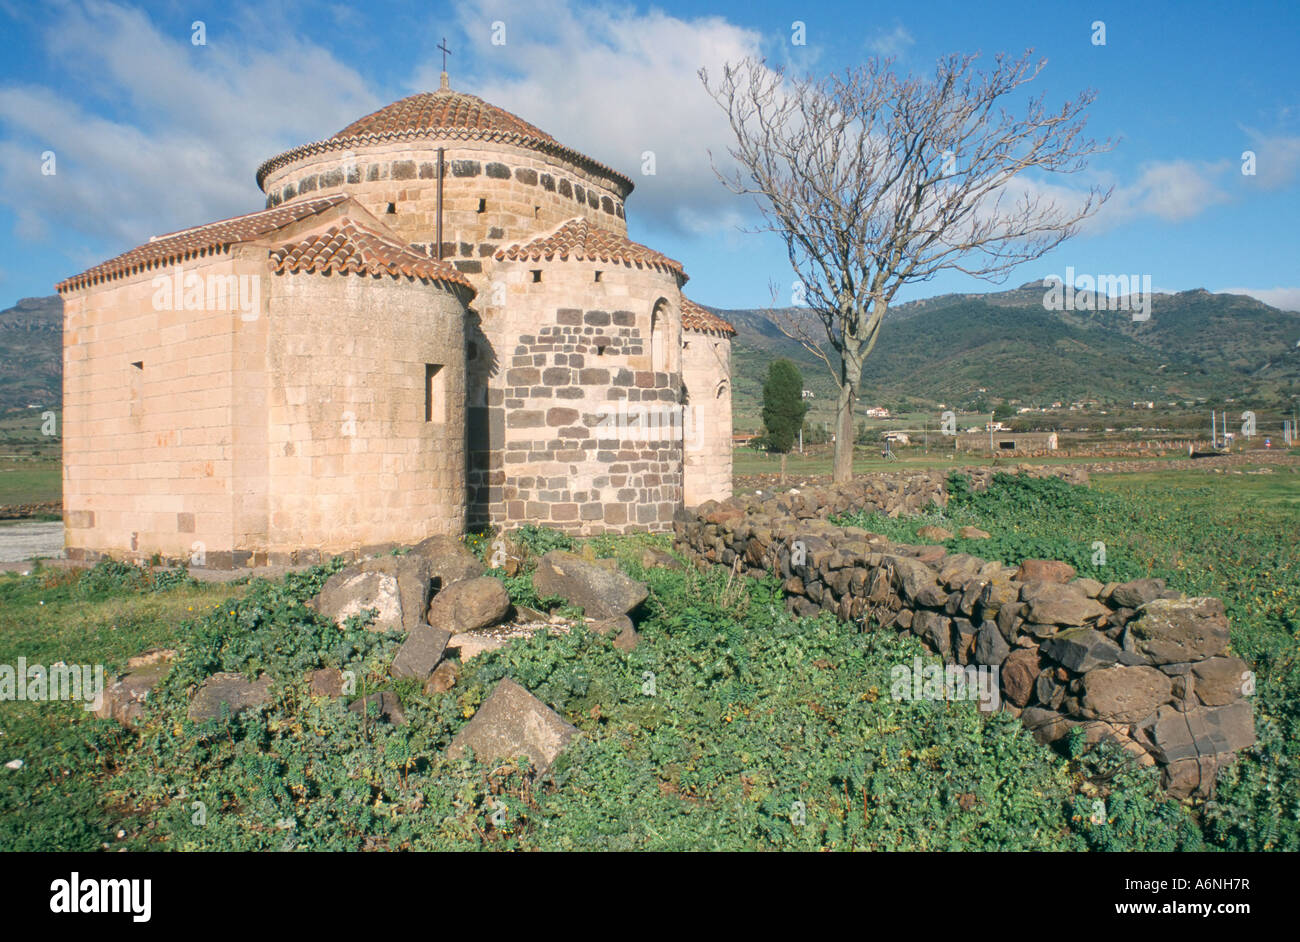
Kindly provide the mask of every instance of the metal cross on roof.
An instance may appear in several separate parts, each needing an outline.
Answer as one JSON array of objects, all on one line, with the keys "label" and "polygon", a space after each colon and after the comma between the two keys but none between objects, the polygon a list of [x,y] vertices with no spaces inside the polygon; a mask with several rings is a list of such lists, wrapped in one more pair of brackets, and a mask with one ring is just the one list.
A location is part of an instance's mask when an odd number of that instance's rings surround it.
[{"label": "metal cross on roof", "polygon": [[442,37],[441,44],[435,47],[443,52],[442,72],[446,72],[446,59],[448,54],[450,54],[450,50],[446,46],[446,42],[445,37]]}]

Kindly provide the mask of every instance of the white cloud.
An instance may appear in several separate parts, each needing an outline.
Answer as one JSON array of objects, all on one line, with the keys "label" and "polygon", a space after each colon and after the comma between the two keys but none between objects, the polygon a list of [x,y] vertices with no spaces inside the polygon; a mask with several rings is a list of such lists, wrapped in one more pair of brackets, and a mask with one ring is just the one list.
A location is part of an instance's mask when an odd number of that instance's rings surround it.
[{"label": "white cloud", "polygon": [[[643,14],[618,5],[580,5],[570,0],[540,0],[508,14],[493,5],[462,4],[457,15],[469,51],[459,59],[476,63],[475,82],[451,74],[451,84],[515,113],[568,145],[631,177],[637,187],[627,206],[630,217],[683,232],[717,231],[731,224],[746,207],[720,184],[710,165],[709,150],[723,163],[731,135],[723,111],[707,94],[696,73],[703,66],[716,75],[723,63],[760,53],[760,35],[712,15],[683,19],[654,10]],[[441,63],[432,59],[416,70],[413,89],[436,88]],[[506,45],[492,45],[492,22],[504,22]],[[644,152],[654,152],[655,175],[642,173]]]},{"label": "white cloud", "polygon": [[1244,176],[1245,181],[1251,182],[1268,191],[1278,190],[1290,184],[1300,172],[1300,136],[1270,135],[1251,128],[1243,128],[1250,141],[1249,149],[1255,152],[1255,176]]},{"label": "white cloud", "polygon": [[1282,310],[1300,312],[1300,287],[1278,287],[1265,289],[1243,288],[1228,288],[1216,293],[1245,295],[1256,298],[1266,304]]},{"label": "white cloud", "polygon": [[[1096,234],[1144,217],[1154,217],[1169,222],[1180,222],[1195,217],[1213,206],[1228,202],[1229,195],[1218,182],[1231,167],[1230,162],[1220,161],[1211,163],[1181,160],[1151,162],[1143,164],[1135,181],[1128,184],[1117,184],[1110,199],[1084,229],[1090,234]],[[1110,175],[1101,174],[1096,178],[1107,185],[1114,180]]]},{"label": "white cloud", "polygon": [[[41,239],[52,231],[102,238],[106,251],[121,251],[156,234],[258,209],[263,199],[253,177],[259,163],[290,146],[327,136],[378,104],[360,76],[321,48],[292,37],[273,48],[209,27],[207,46],[192,46],[187,17],[183,29],[166,34],[142,11],[101,1],[62,6],[44,32],[45,53],[65,65],[72,87],[81,82],[76,99],[49,88],[11,83],[0,86],[0,121],[6,133],[0,144],[0,200],[16,214],[18,233]],[[57,174],[42,176],[39,156],[49,149],[57,155]]]},{"label": "white cloud", "polygon": [[896,22],[893,28],[888,31],[880,30],[867,44],[868,49],[876,55],[887,58],[895,58],[900,56],[904,53],[915,43],[915,39],[907,29],[900,23]]}]

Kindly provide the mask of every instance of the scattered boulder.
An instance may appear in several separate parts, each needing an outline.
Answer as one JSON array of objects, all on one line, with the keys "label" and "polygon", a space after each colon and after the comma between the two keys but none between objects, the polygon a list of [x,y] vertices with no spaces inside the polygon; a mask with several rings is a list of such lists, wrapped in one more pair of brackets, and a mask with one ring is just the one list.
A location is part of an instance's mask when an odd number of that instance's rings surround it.
[{"label": "scattered boulder", "polygon": [[379,716],[390,724],[396,726],[404,725],[406,721],[405,715],[400,700],[396,694],[391,691],[384,691],[374,693],[358,699],[348,706],[348,711],[364,715],[372,715],[377,711],[368,709],[372,706],[376,707]]},{"label": "scattered boulder", "polygon": [[1083,678],[1084,694],[1082,702],[1082,715],[1117,723],[1137,723],[1145,720],[1170,699],[1172,689],[1169,677],[1153,667],[1116,665],[1089,671]]},{"label": "scattered boulder", "polygon": [[483,629],[499,623],[509,613],[510,603],[508,593],[500,580],[485,575],[453,583],[440,591],[428,606],[427,617],[428,624],[448,629],[455,634]]},{"label": "scattered boulder", "polygon": [[598,619],[610,618],[630,613],[648,597],[648,590],[645,585],[628,577],[623,573],[583,559],[572,553],[557,550],[546,553],[540,560],[534,575],[534,588],[539,597],[560,597],[582,608],[587,616]]},{"label": "scattered boulder", "polygon": [[593,633],[604,636],[613,633],[617,635],[625,631],[634,629],[634,625],[631,619],[626,614],[613,617],[588,621],[588,627]]},{"label": "scattered boulder", "polygon": [[671,570],[681,570],[685,568],[683,563],[679,559],[668,552],[655,547],[646,547],[640,552],[639,561],[642,567],[646,569],[659,568],[665,568]]},{"label": "scattered boulder", "polygon": [[1076,569],[1067,563],[1053,560],[1035,559],[1025,559],[1021,564],[1015,575],[1015,580],[1023,582],[1045,582],[1063,584],[1071,582],[1076,576]]},{"label": "scattered boulder", "polygon": [[964,539],[982,540],[991,538],[991,534],[981,529],[971,526],[964,526],[958,529],[958,535]]},{"label": "scattered boulder", "polygon": [[931,525],[925,525],[917,529],[917,536],[920,538],[941,542],[949,540],[953,538],[953,533],[942,527]]},{"label": "scattered boulder", "polygon": [[191,698],[188,713],[189,720],[200,722],[221,717],[223,704],[227,706],[232,716],[246,710],[260,708],[270,702],[270,677],[262,673],[255,681],[250,681],[241,674],[229,672],[221,672],[211,676],[197,689]]},{"label": "scattered boulder", "polygon": [[389,673],[394,679],[411,678],[424,681],[428,679],[442,658],[452,634],[448,629],[421,624],[411,631],[392,662]]},{"label": "scattered boulder", "polygon": [[1129,623],[1126,632],[1135,651],[1145,656],[1154,664],[1202,660],[1224,654],[1229,641],[1229,628],[1222,602],[1217,599],[1216,598],[1155,599],[1142,605],[1135,620]]},{"label": "scattered boulder", "polygon": [[426,695],[434,693],[445,693],[454,687],[459,678],[460,672],[459,666],[456,662],[444,660],[434,669],[423,689]]},{"label": "scattered boulder", "polygon": [[469,722],[453,739],[447,750],[449,758],[460,758],[469,747],[481,759],[492,761],[512,759],[525,754],[539,772],[545,772],[578,731],[524,688],[509,678],[503,678]]},{"label": "scattered boulder", "polygon": [[309,683],[309,696],[320,697],[338,698],[344,696],[344,677],[341,671],[335,668],[323,668],[311,672],[308,677]]},{"label": "scattered boulder", "polygon": [[1021,713],[1021,720],[1039,743],[1046,744],[1054,742],[1064,737],[1074,727],[1080,725],[1078,721],[1069,720],[1056,711],[1035,707],[1028,707]]},{"label": "scattered boulder", "polygon": [[[115,720],[125,726],[132,726],[138,723],[143,715],[146,702],[150,693],[165,677],[170,668],[170,656],[132,665],[140,659],[132,657],[127,666],[136,668],[120,676],[106,687],[94,712],[97,717]],[[174,656],[175,652],[162,652]]]},{"label": "scattered boulder", "polygon": [[481,576],[488,568],[457,537],[448,535],[431,536],[413,547],[410,554],[425,559],[429,565],[430,577],[443,588],[460,581]]},{"label": "scattered boulder", "polygon": [[342,626],[349,617],[369,609],[377,609],[377,615],[368,627],[374,631],[409,631],[421,622],[431,591],[431,581],[429,562],[419,555],[410,554],[403,556],[384,556],[366,560],[348,567],[328,578],[314,604],[319,612]]}]

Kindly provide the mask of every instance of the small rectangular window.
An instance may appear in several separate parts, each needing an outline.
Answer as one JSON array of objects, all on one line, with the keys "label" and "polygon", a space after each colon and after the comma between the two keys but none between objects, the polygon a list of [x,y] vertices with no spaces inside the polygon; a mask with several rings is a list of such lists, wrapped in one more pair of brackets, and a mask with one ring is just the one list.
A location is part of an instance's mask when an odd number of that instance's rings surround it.
[{"label": "small rectangular window", "polygon": [[542,278],[542,270],[531,270],[532,277],[532,281],[535,283],[541,282]]},{"label": "small rectangular window", "polygon": [[445,374],[441,364],[425,364],[425,423],[441,424],[445,422],[446,407],[445,384]]},{"label": "small rectangular window", "polygon": [[602,272],[597,269],[594,273],[594,282],[601,282]]},{"label": "small rectangular window", "polygon": [[486,213],[486,198],[480,198],[479,200],[477,213]]}]

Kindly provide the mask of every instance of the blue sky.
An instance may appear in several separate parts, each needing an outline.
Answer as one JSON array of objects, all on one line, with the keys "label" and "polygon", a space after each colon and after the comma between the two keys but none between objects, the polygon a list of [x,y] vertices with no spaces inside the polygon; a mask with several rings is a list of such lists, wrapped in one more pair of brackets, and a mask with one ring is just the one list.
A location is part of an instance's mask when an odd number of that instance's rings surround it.
[{"label": "blue sky", "polygon": [[[262,160],[292,146],[326,137],[360,116],[402,96],[437,87],[440,37],[448,37],[452,85],[513,111],[563,141],[632,176],[638,185],[627,206],[631,236],[683,261],[690,276],[689,295],[718,307],[764,306],[776,281],[788,302],[789,271],[779,239],[737,231],[754,220],[752,208],[718,184],[708,160],[728,143],[720,110],[704,93],[695,71],[755,52],[799,72],[827,73],[879,53],[895,55],[902,71],[930,72],[937,56],[951,52],[1020,53],[1031,47],[1048,65],[1030,88],[1056,107],[1089,87],[1097,91],[1087,131],[1095,138],[1123,138],[1112,152],[1094,157],[1087,173],[1055,181],[1076,189],[1095,183],[1115,186],[1115,196],[1083,233],[1047,257],[1013,272],[1007,286],[1063,271],[1150,274],[1156,290],[1241,290],[1288,309],[1300,311],[1300,3],[989,3],[613,3],[549,0],[520,3],[368,3],[362,12],[345,4],[272,2],[0,2],[0,308],[26,296],[50,294],[56,281],[160,233],[261,208],[253,171]],[[996,287],[955,274],[905,288],[898,300]],[[806,46],[791,45],[794,21],[805,23]],[[1240,172],[1246,149],[1256,153],[1256,175]],[[191,25],[203,20],[207,44],[193,45]],[[644,152],[655,153],[655,175],[641,173]],[[44,153],[54,152],[56,174],[41,174]],[[1095,20],[1105,23],[1105,46],[1093,44]],[[505,24],[505,45],[492,44],[494,22]]]}]

